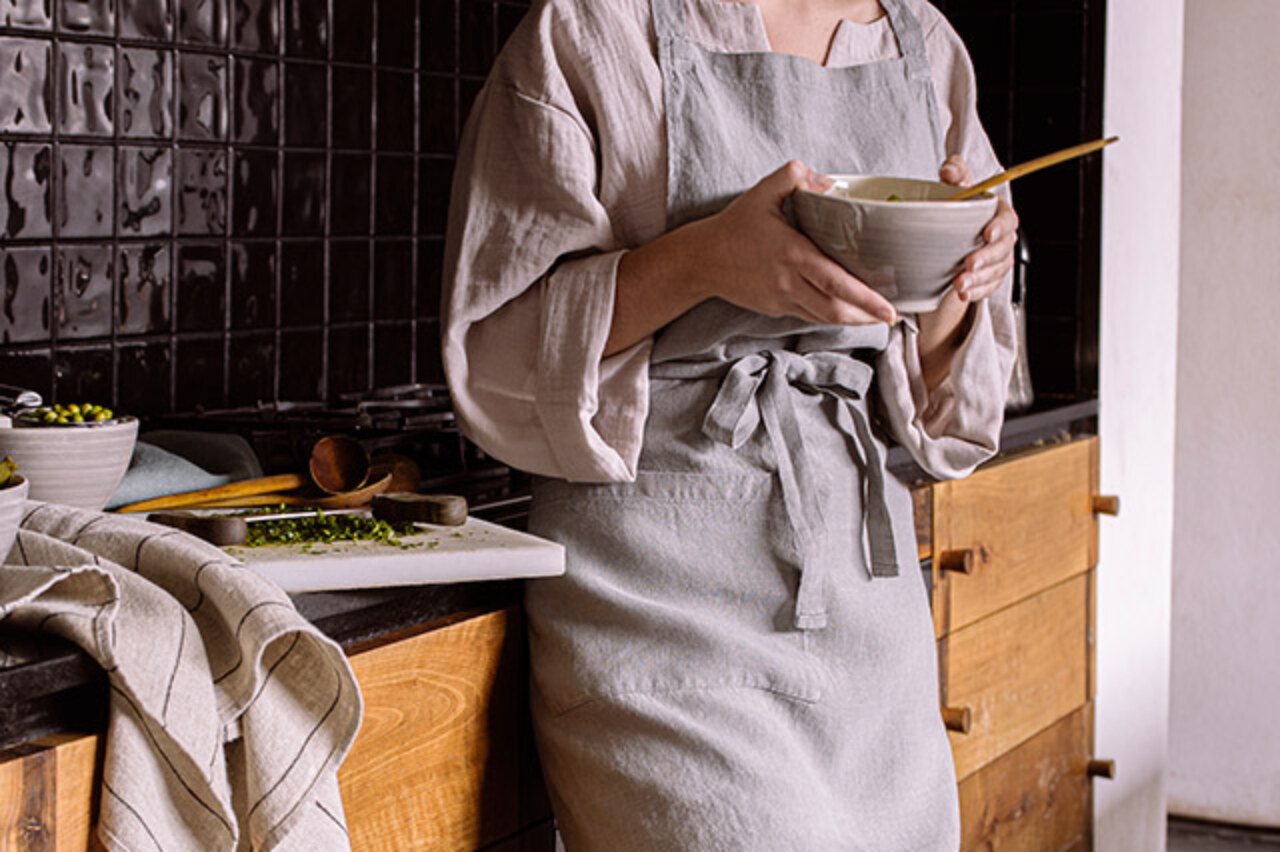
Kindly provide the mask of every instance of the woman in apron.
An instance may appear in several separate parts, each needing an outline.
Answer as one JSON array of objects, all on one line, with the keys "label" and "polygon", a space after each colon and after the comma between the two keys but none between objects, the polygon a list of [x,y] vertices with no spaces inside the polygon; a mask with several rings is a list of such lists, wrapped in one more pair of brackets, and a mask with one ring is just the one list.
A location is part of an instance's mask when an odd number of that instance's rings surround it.
[{"label": "woman in apron", "polygon": [[910,176],[960,181],[997,167],[974,113],[971,66],[942,15],[921,0],[853,0],[835,5],[865,22],[839,18],[823,63],[770,49],[805,31],[787,4],[689,0],[552,1],[536,5],[505,47],[464,134],[450,217],[443,324],[445,362],[461,424],[491,454],[538,475],[529,529],[567,545],[567,574],[528,584],[535,730],[558,822],[569,850],[946,850],[959,844],[955,776],[938,706],[933,633],[915,551],[909,494],[884,467],[884,428],[935,476],[961,476],[995,451],[1013,347],[1006,280],[1016,220],[1005,203],[939,312],[899,319],[890,305],[824,257],[785,221],[783,201],[797,185],[822,185],[814,170]]}]

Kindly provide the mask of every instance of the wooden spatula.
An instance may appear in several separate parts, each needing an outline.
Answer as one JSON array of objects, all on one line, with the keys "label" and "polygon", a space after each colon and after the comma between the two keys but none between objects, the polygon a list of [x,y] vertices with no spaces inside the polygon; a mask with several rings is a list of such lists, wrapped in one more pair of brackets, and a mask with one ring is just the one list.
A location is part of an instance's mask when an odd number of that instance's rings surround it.
[{"label": "wooden spatula", "polygon": [[1118,140],[1119,137],[1109,137],[1063,149],[1019,164],[968,188],[949,198],[950,201],[966,200],[1004,183],[1059,163],[1080,157],[1098,150]]}]

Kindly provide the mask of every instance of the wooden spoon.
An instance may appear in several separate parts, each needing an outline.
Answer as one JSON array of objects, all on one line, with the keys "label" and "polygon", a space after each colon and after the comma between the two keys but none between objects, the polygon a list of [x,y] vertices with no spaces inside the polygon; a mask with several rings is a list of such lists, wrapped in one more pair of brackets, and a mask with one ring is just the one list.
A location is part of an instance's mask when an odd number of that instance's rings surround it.
[{"label": "wooden spoon", "polygon": [[247,496],[204,500],[197,503],[183,503],[184,508],[223,508],[280,505],[326,509],[359,507],[368,505],[374,495],[387,491],[393,480],[392,474],[387,473],[380,478],[358,489],[322,497],[313,495],[293,493],[261,493]]},{"label": "wooden spoon", "polygon": [[1004,183],[1059,163],[1074,159],[1100,149],[1118,140],[1119,137],[1109,137],[1063,149],[1019,164],[981,182],[965,189],[947,199],[951,201],[966,200]]}]

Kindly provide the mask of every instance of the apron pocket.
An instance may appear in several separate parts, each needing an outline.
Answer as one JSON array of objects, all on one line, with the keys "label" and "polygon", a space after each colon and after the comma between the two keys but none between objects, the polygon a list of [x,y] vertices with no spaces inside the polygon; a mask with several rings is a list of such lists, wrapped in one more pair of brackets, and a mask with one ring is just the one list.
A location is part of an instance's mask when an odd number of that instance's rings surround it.
[{"label": "apron pocket", "polygon": [[797,572],[791,555],[786,516],[772,475],[762,472],[714,474],[648,471],[639,473],[636,482],[595,485],[545,482],[535,488],[529,531],[566,544],[567,575],[525,584],[534,680],[542,698],[552,712],[564,712],[598,698],[726,687],[752,687],[811,702],[821,697],[818,668],[806,652],[804,635],[793,628]]}]

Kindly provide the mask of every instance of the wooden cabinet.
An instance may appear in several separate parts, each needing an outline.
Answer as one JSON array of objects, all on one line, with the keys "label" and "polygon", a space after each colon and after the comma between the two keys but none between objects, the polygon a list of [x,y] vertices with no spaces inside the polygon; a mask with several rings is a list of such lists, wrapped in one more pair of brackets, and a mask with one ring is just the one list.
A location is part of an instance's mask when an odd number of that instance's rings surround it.
[{"label": "wooden cabinet", "polygon": [[[528,725],[526,639],[519,609],[511,608],[423,626],[408,633],[383,638],[373,647],[353,649],[350,659],[365,700],[365,712],[358,738],[338,774],[353,849],[371,852],[382,850],[492,850],[496,852],[550,852],[554,847],[550,807],[544,791]],[[0,752],[0,849],[44,849],[74,852],[99,848],[91,833],[101,781],[101,736],[62,733]]]},{"label": "wooden cabinet", "polygon": [[939,655],[940,699],[949,728],[960,788],[963,850],[1061,850],[1086,848],[1090,845],[1094,632],[1094,573],[1096,558],[1097,439],[1089,438],[1030,451],[998,462],[963,480],[929,486],[927,496],[916,495],[930,506],[931,537],[926,548],[933,557],[933,603]]},{"label": "wooden cabinet", "polygon": [[[543,789],[527,718],[527,671],[524,628],[517,608],[476,616],[351,655],[351,663],[366,702],[361,731],[338,775],[354,850],[474,850],[505,842],[496,848],[551,849],[534,841],[549,831],[551,814]],[[530,838],[520,838],[530,828],[536,832]]]}]

